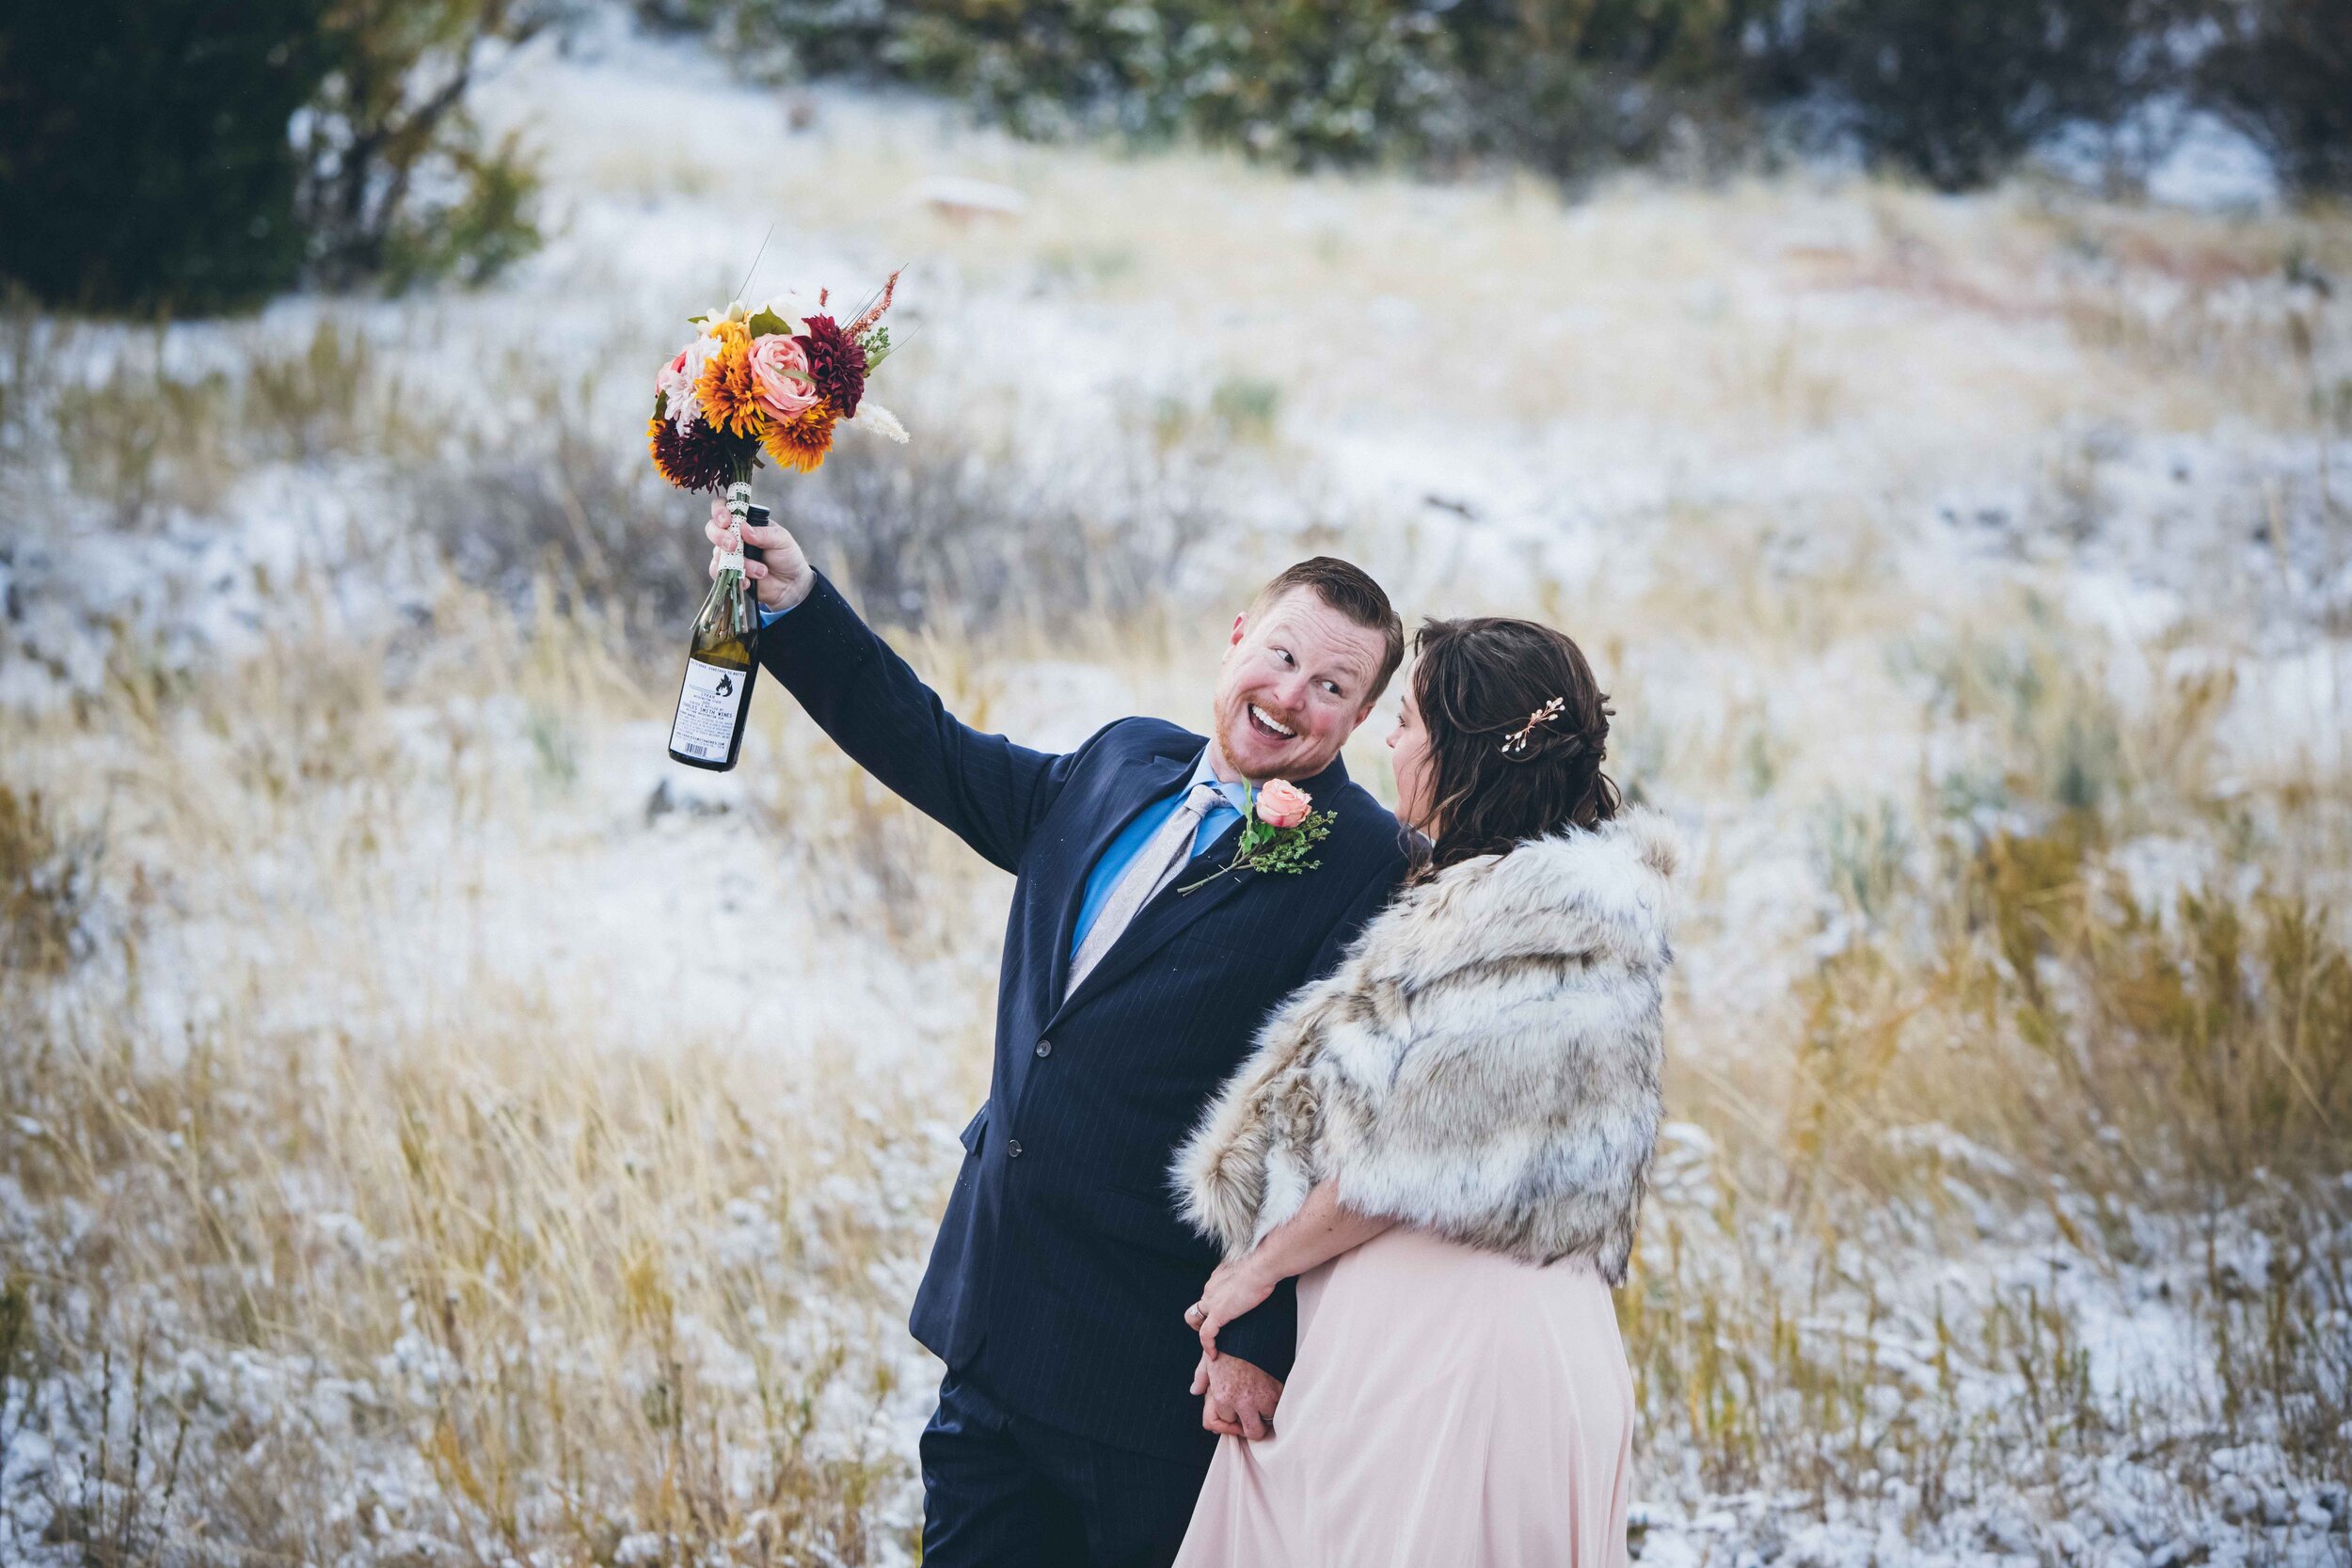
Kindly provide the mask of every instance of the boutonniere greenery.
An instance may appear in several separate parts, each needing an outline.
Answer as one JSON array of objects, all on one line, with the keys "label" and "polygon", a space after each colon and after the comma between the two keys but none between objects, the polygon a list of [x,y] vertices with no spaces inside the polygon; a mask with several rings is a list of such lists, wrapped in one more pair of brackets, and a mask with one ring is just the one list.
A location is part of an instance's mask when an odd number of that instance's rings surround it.
[{"label": "boutonniere greenery", "polygon": [[1247,789],[1243,831],[1232,861],[1209,876],[1178,890],[1185,895],[1232,872],[1247,869],[1267,874],[1295,874],[1318,868],[1321,861],[1308,858],[1313,847],[1327,836],[1334,813],[1312,810],[1311,796],[1288,782],[1277,780],[1261,789]]}]

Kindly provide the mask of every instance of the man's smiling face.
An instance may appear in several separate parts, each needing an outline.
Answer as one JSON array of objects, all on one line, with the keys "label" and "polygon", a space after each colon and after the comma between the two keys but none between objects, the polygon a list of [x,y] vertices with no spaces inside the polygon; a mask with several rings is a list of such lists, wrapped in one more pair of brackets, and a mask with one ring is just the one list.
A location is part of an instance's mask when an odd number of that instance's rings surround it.
[{"label": "man's smiling face", "polygon": [[1278,778],[1299,781],[1320,773],[1336,757],[1347,737],[1370,712],[1386,645],[1381,631],[1358,625],[1327,604],[1313,589],[1300,586],[1235,618],[1215,701],[1216,741],[1231,772],[1257,784]]}]

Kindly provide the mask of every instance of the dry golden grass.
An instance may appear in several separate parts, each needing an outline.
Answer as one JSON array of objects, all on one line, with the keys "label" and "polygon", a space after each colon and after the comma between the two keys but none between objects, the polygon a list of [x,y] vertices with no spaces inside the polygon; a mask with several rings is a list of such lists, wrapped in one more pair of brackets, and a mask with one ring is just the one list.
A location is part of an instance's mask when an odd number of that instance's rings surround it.
[{"label": "dry golden grass", "polygon": [[[428,647],[389,650],[294,625],[261,656],[178,677],[122,656],[105,705],[11,721],[6,847],[13,942],[48,958],[10,966],[1,1169],[23,1200],[7,1320],[11,1376],[76,1390],[83,1480],[53,1525],[96,1560],[252,1553],[504,1559],[890,1561],[913,1538],[906,1443],[924,1396],[900,1320],[946,1167],[945,1131],[978,1093],[1001,879],[875,787],[771,696],[743,790],[705,825],[645,822],[639,796],[610,794],[613,736],[640,745],[665,695],[598,626],[545,611],[527,621],[453,593]],[[2096,682],[1963,648],[1947,670],[1963,710],[1994,710],[1998,784],[2058,811],[2044,833],[1939,831],[1932,792],[1824,822],[1815,849],[1858,935],[1794,974],[1777,1006],[1734,1013],[1687,985],[1676,1000],[1675,1130],[1623,1317],[1644,1399],[1646,1497],[1794,1486],[1822,1513],[1875,1497],[1926,1530],[2000,1482],[2063,1497],[2073,1464],[2147,1430],[2209,1423],[2169,1470],[2196,1494],[2206,1447],[2280,1440],[2307,1478],[2344,1480],[2342,1248],[2328,1188],[2352,1153],[2352,983],[2336,911],[2224,877],[2170,907],[2137,903],[2108,860],[2125,830],[2203,834],[2246,866],[2325,880],[2271,849],[2325,779],[2215,807],[2202,783],[2213,704],[2194,682],[2137,721],[2117,715]],[[2106,1390],[2066,1293],[2006,1276],[1922,1302],[1904,1264],[2040,1234],[2092,1270],[2165,1269],[2149,1238],[2188,1247],[2254,1224],[2280,1249],[2259,1278],[2187,1255],[2185,1314],[2209,1336],[2178,1389]],[[630,897],[621,838],[642,840],[738,921],[808,943],[755,983],[773,1034],[629,1009],[627,990],[580,986],[586,967],[662,962],[661,908],[597,942],[580,927],[562,863],[587,856]],[[1789,760],[1734,787],[1766,815],[1805,771],[1806,736],[1733,707],[1721,734],[1680,738],[1638,783],[1688,800],[1756,735]],[[930,638],[910,651],[977,723],[1014,706],[1024,659]],[[796,1022],[802,1002],[871,981],[897,1010],[877,1031]],[[1162,646],[1095,648],[1156,706],[1196,678]],[[723,863],[744,849],[785,869],[780,882],[728,885]],[[709,924],[683,941],[732,964],[760,950]],[[587,948],[591,965],[513,963],[516,942]],[[426,958],[403,950],[451,921],[472,933]],[[1776,610],[1745,630],[1759,652],[1788,634]],[[516,904],[513,885],[543,879],[556,896]],[[2208,1373],[2235,1403],[2201,1404]]]},{"label": "dry golden grass", "polygon": [[[772,1034],[717,1032],[690,1006],[615,1020],[607,998],[449,952],[421,965],[399,948],[496,895],[498,845],[531,877],[574,852],[572,826],[533,832],[548,755],[480,717],[485,698],[521,699],[589,730],[656,700],[574,624],[518,626],[475,601],[449,604],[423,672],[389,686],[385,652],[292,628],[267,654],[181,683],[122,669],[107,708],[14,727],[9,753],[87,806],[94,779],[114,805],[105,875],[90,888],[87,852],[31,793],[0,796],[10,893],[3,1170],[37,1225],[15,1239],[8,1299],[26,1321],[7,1370],[99,1383],[101,1359],[153,1343],[159,1363],[111,1415],[123,1431],[199,1430],[204,1465],[163,1509],[154,1454],[101,1456],[110,1421],[84,1408],[89,1476],[51,1527],[95,1556],[406,1554],[410,1539],[485,1561],[532,1551],[610,1561],[621,1539],[723,1544],[739,1561],[866,1560],[905,1533],[903,1291],[924,1243],[946,1140],[938,1123],[969,1103],[985,1053],[986,984],[971,983],[930,1061],[878,1060],[874,1042],[795,1020],[792,990],[814,975],[777,969]],[[812,751],[769,784],[829,834],[739,832],[745,843],[787,842],[817,875],[873,859],[913,876],[906,808],[850,787],[838,763]],[[707,962],[735,964],[748,946],[711,927]],[[914,965],[926,945],[911,922],[893,951]],[[941,866],[924,899],[975,880]],[[450,863],[418,864],[418,841],[449,844]],[[393,904],[407,896],[439,906],[421,923]],[[884,887],[866,913],[917,903]]]},{"label": "dry golden grass", "polygon": [[[2346,301],[2352,227],[2327,214],[2228,223],[2007,193],[1972,202],[1847,182],[1616,187],[1576,208],[1535,187],[1289,178],[1190,152],[1130,159],[932,134],[833,101],[760,193],[857,256],[920,257],[939,300],[889,399],[938,408],[917,557],[977,537],[1080,581],[1125,521],[1090,490],[1041,514],[1020,459],[1111,443],[1139,493],[1215,480],[1166,513],[1213,544],[1176,588],[1051,619],[1025,597],[899,641],[970,722],[1063,732],[1137,708],[1197,721],[1226,599],[1265,560],[1328,546],[1370,560],[1413,610],[1538,613],[1576,634],[1616,695],[1618,777],[1692,829],[1665,1148],[1623,1319],[1643,1400],[1642,1496],[1696,1511],[1742,1492],[1931,1539],[1999,1502],[2046,1523],[2079,1517],[2098,1466],[2129,1468],[2182,1519],[2236,1507],[2217,1454],[2272,1444],[2298,1487],[2349,1484],[2345,1188],[2352,1159],[2352,771],[2342,743],[2249,700],[2285,624],[2341,638],[2285,586],[2344,566],[2327,447],[2352,416]],[[777,692],[762,693],[742,773],[654,789],[672,672],[656,593],[679,593],[670,515],[600,442],[642,377],[506,358],[491,380],[524,416],[437,441],[477,410],[417,372],[502,303],[421,306],[415,318],[203,328],[184,361],[127,356],[84,386],[48,385],[19,317],[0,436],[77,462],[57,516],[132,515],[230,493],[247,467],[351,463],[416,489],[343,570],[446,556],[497,594],[441,587],[396,630],[350,634],[320,578],[288,582],[260,640],[185,666],[122,624],[99,687],[0,719],[0,1092],[8,1281],[0,1307],[0,1450],[55,1442],[52,1544],[87,1560],[899,1561],[913,1549],[912,1444],[930,1368],[901,1328],[959,1121],[980,1092],[1005,881],[840,758]],[[2146,489],[2110,494],[2096,431],[2230,457],[2237,430],[2272,443],[2245,502],[2277,543],[2169,578],[2180,612],[2145,640],[2081,622],[2069,575],[2172,564],[2095,548],[2152,517]],[[551,139],[559,181],[591,194],[734,194],[709,155],[649,135],[623,93]],[[984,382],[1110,344],[1141,363],[1105,420],[1049,429],[1046,398],[957,423]],[[898,194],[944,165],[1022,187],[1021,222],[957,224]],[[613,276],[598,355],[673,331],[678,309]],[[1991,522],[1934,518],[1931,504],[1980,479],[2006,486]],[[591,296],[621,250],[587,245],[554,283]],[[732,157],[752,99],[696,105]],[[1386,788],[1377,720],[1348,749],[1358,776]],[[1070,664],[1099,680],[1072,712],[1043,695]],[[1420,491],[1500,471],[1503,500]]]},{"label": "dry golden grass", "polygon": [[[1572,205],[1541,181],[1507,179],[1447,186],[1333,174],[1305,178],[1192,150],[1108,158],[940,127],[858,103],[833,101],[737,198],[747,211],[787,213],[864,253],[922,260],[935,281],[980,294],[1025,290],[1089,320],[1177,328],[1194,359],[1280,389],[1285,415],[1321,426],[1412,430],[1434,408],[1469,412],[1495,436],[1526,440],[1563,421],[1690,446],[1692,457],[1765,456],[1791,436],[1933,432],[1963,462],[2062,420],[2121,419],[2194,429],[2232,416],[2297,423],[2309,418],[2312,346],[2341,333],[2346,302],[2307,280],[2344,275],[2352,248],[2340,215],[2282,215],[2229,224],[2017,190],[1976,202],[1850,181],[1743,180],[1709,192],[1629,178]],[[648,154],[626,114],[564,122],[561,156],[583,182],[620,193],[674,193],[700,150]],[[945,171],[1003,182],[1026,200],[1018,220],[971,220],[921,200],[926,178]],[[752,103],[731,135],[768,137],[767,110]],[[990,353],[998,340],[957,325],[957,343]],[[2352,367],[2326,363],[2326,390]]]}]

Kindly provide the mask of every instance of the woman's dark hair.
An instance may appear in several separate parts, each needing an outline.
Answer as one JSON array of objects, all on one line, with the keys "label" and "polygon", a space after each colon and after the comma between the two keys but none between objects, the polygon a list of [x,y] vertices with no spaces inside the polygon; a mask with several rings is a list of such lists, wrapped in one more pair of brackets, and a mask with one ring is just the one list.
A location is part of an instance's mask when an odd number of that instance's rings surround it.
[{"label": "woman's dark hair", "polygon": [[1427,735],[1437,836],[1423,870],[1431,872],[1476,856],[1507,852],[1519,843],[1574,826],[1592,830],[1615,816],[1621,803],[1614,784],[1602,772],[1612,710],[1581,650],[1566,635],[1536,623],[1504,617],[1426,621],[1416,635],[1412,691]]}]

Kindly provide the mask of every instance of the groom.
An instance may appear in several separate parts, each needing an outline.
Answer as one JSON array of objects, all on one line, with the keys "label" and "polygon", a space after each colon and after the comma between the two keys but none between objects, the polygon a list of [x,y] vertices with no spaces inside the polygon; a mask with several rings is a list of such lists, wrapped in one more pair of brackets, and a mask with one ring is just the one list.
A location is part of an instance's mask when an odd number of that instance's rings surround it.
[{"label": "groom", "polygon": [[[1402,627],[1383,591],[1359,567],[1320,556],[1280,573],[1233,622],[1213,703],[1213,739],[1153,718],[1122,719],[1059,756],[967,729],[815,571],[784,528],[746,527],[766,560],[751,565],[762,609],[761,659],[832,738],[873,775],[1017,879],[1005,939],[990,1099],[961,1134],[965,1153],[912,1317],[913,1334],[947,1364],[937,1409],[922,1438],[925,1566],[1166,1564],[1175,1554],[1214,1448],[1213,1433],[1265,1436],[1292,1360],[1295,1305],[1288,1290],[1225,1329],[1201,1404],[1189,1394],[1200,1347],[1182,1321],[1218,1256],[1178,1219],[1167,1178],[1172,1150],[1250,1047],[1258,1024],[1292,990],[1325,972],[1397,884],[1403,867],[1398,825],[1345,771],[1337,754],[1402,661]],[[1309,870],[1232,872],[1194,887],[1235,857],[1248,784],[1290,780],[1333,818]]]}]

